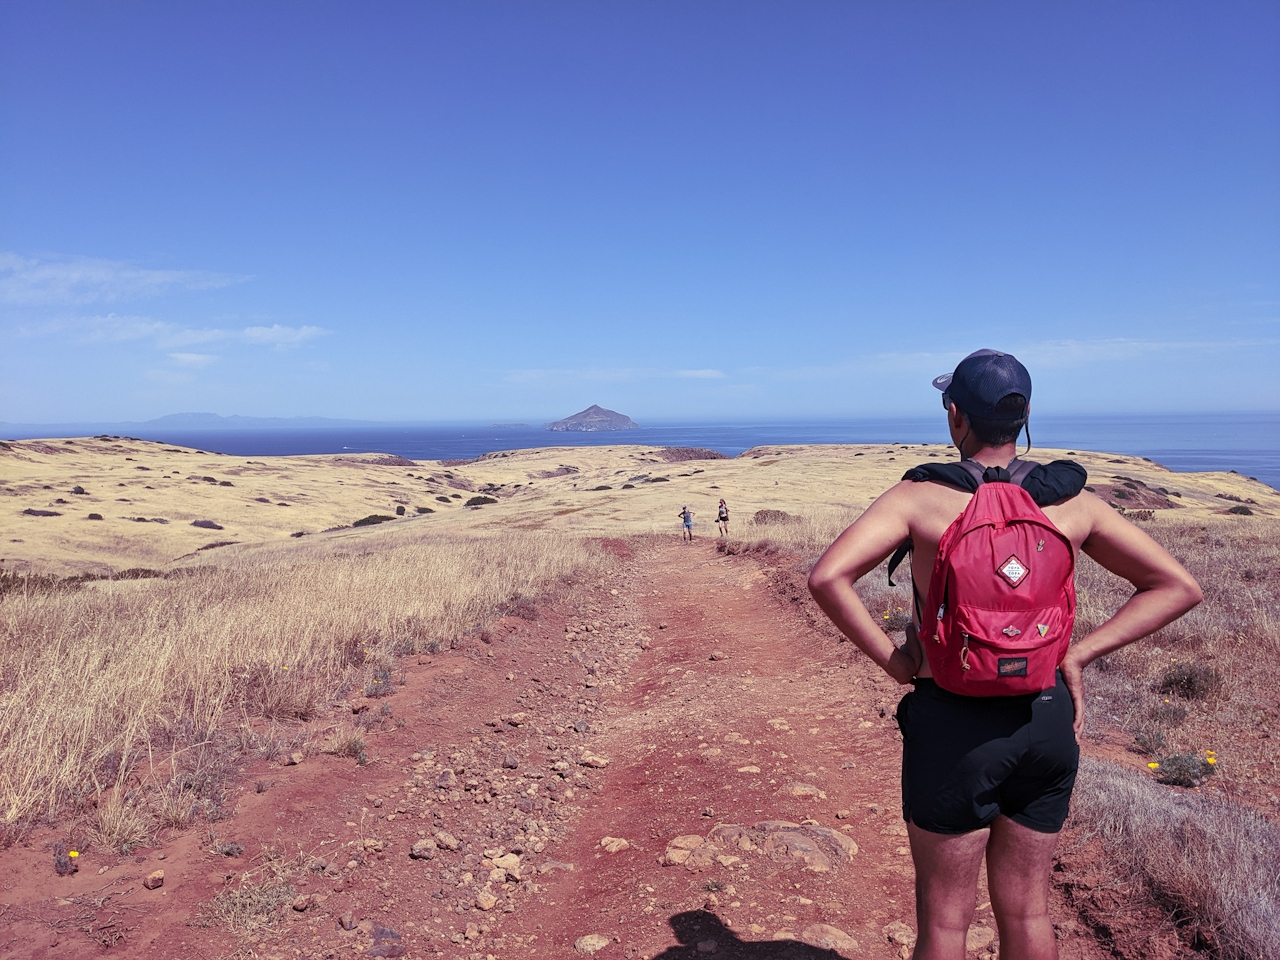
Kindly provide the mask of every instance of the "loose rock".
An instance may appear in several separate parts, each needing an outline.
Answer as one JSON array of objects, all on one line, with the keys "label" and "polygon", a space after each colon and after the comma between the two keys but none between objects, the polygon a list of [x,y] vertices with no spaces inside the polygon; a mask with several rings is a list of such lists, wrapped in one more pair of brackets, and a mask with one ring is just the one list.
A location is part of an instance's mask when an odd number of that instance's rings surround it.
[{"label": "loose rock", "polygon": [[884,927],[881,931],[889,941],[900,946],[911,948],[916,943],[916,932],[905,923],[899,920],[895,920]]},{"label": "loose rock", "polygon": [[145,889],[152,890],[160,888],[163,884],[164,880],[164,870],[156,870],[143,879],[143,885]]},{"label": "loose rock", "polygon": [[461,843],[451,834],[443,830],[436,833],[434,838],[437,845],[442,848],[452,851],[457,851]]},{"label": "loose rock", "polygon": [[438,848],[436,842],[430,839],[420,839],[413,844],[410,851],[410,857],[414,859],[428,860],[433,859]]},{"label": "loose rock", "polygon": [[801,932],[800,937],[803,941],[818,948],[841,951],[847,953],[852,954],[859,950],[857,941],[844,931],[837,927],[824,923],[815,923],[807,927]]},{"label": "loose rock", "polygon": [[613,854],[628,849],[630,845],[628,841],[622,838],[606,836],[600,840],[599,845],[608,853]]},{"label": "loose rock", "polygon": [[592,933],[583,936],[577,939],[574,944],[574,948],[579,954],[591,955],[608,946],[611,942],[610,938],[604,935],[596,933]]},{"label": "loose rock", "polygon": [[993,943],[997,933],[990,927],[975,925],[968,930],[966,937],[965,948],[967,952],[975,952],[985,949]]}]

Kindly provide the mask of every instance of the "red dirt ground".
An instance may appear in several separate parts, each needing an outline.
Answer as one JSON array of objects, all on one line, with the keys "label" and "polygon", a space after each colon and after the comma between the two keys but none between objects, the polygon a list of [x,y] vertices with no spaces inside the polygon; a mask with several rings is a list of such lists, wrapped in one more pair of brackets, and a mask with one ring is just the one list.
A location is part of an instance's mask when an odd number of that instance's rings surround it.
[{"label": "red dirt ground", "polygon": [[[74,877],[55,876],[50,843],[66,833],[38,832],[0,854],[0,957],[79,959],[107,954],[152,960],[239,955],[265,957],[570,957],[579,938],[597,933],[600,957],[885,958],[904,955],[884,930],[895,921],[914,927],[912,872],[899,805],[899,739],[892,714],[902,691],[847,645],[813,626],[793,580],[770,578],[755,558],[717,556],[711,543],[647,542],[614,545],[625,557],[609,577],[580,585],[533,620],[506,618],[462,649],[409,661],[404,686],[392,697],[355,705],[391,709],[382,732],[368,734],[367,763],[317,753],[291,767],[255,760],[239,776],[229,819],[170,835],[127,858],[87,850]],[[238,939],[221,926],[195,925],[216,897],[252,884],[270,854],[289,865],[301,911],[284,902],[261,933]],[[1055,913],[1063,960],[1095,960],[1115,956],[1065,902],[1055,883]],[[980,958],[994,955],[992,914],[983,889],[973,938]],[[430,859],[410,859],[410,845],[444,830],[459,842],[456,851],[439,842]],[[724,838],[686,853],[668,843],[678,837],[708,837]],[[146,891],[140,881],[158,867],[166,872],[162,888]],[[212,853],[215,842],[243,844],[238,858]],[[627,847],[611,853],[600,847],[604,837],[625,839]],[[328,719],[330,726],[351,719],[345,705]]]}]

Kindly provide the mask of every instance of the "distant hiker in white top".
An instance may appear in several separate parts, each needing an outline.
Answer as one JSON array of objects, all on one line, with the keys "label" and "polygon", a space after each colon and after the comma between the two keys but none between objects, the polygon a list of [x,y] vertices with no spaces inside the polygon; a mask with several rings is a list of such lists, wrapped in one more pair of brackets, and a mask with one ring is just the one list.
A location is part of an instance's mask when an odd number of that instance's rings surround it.
[{"label": "distant hiker in white top", "polygon": [[687,505],[683,505],[681,511],[678,515],[682,522],[682,539],[691,542],[693,538],[692,528],[693,514]]},{"label": "distant hiker in white top", "polygon": [[722,497],[719,501],[717,521],[721,537],[727,538],[728,533],[729,513],[725,500]]}]

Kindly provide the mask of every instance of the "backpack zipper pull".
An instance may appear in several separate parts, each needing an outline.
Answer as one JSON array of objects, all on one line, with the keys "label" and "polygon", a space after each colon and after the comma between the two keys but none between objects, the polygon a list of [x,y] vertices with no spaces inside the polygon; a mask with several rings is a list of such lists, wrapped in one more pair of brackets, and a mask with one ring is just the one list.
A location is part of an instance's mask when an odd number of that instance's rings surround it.
[{"label": "backpack zipper pull", "polygon": [[970,669],[970,665],[968,664],[969,644],[970,635],[963,632],[963,645],[960,654],[960,661],[962,670],[967,671]]}]

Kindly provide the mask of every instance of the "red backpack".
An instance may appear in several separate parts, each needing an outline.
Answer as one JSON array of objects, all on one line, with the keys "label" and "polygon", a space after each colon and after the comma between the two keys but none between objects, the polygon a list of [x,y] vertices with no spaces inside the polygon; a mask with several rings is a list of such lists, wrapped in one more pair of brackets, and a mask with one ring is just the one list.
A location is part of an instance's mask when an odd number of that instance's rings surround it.
[{"label": "red backpack", "polygon": [[1069,540],[1058,530],[1020,483],[1037,464],[1015,460],[1008,471],[965,461],[960,465],[979,482],[971,502],[941,537],[921,620],[920,639],[937,685],[952,692],[972,696],[1002,696],[1035,693],[1055,686],[1057,669],[1068,649],[1075,619],[1074,550]]}]

